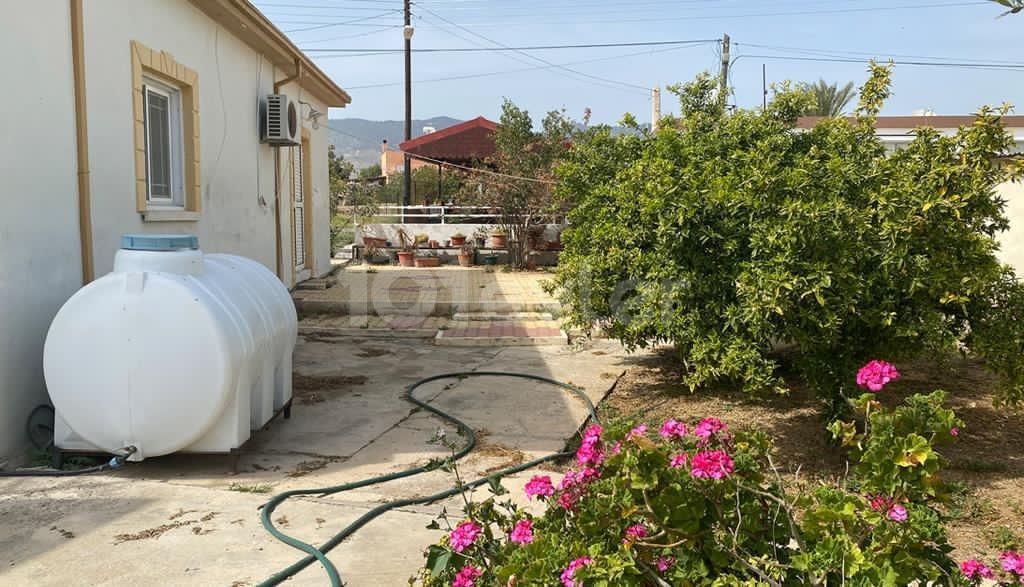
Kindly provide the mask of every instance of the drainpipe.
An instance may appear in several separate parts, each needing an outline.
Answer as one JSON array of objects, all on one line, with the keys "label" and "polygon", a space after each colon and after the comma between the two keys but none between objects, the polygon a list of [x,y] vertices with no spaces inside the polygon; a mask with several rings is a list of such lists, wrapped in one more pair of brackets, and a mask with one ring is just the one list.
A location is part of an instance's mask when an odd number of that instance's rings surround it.
[{"label": "drainpipe", "polygon": [[87,125],[83,14],[83,0],[70,0],[70,22],[75,118],[77,165],[77,180],[82,279],[82,285],[89,284],[94,278],[94,264],[91,211],[90,172],[88,148],[88,130]]},{"label": "drainpipe", "polygon": [[[281,222],[281,187],[280,154],[280,148],[274,148],[275,212],[275,218],[276,272],[280,280],[286,283],[284,278],[283,265],[282,245]],[[294,62],[295,64],[295,74],[274,83],[274,93],[280,93],[280,89],[285,85],[293,81],[301,79],[302,73],[302,64],[300,59],[296,58]]]}]

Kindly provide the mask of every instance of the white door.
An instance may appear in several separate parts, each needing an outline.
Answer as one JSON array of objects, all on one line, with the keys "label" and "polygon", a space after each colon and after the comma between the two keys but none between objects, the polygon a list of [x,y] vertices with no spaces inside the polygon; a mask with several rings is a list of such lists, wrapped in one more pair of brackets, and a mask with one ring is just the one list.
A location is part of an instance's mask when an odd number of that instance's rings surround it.
[{"label": "white door", "polygon": [[305,274],[307,269],[306,222],[304,169],[303,153],[305,145],[290,148],[291,153],[292,183],[292,199],[293,211],[292,216],[293,254],[294,268],[297,281],[307,278]]}]

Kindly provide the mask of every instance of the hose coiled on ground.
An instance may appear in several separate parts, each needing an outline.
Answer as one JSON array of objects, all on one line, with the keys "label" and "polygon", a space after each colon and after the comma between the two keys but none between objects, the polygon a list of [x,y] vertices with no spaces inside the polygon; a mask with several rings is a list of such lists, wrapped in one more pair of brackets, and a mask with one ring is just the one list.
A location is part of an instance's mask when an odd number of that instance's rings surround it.
[{"label": "hose coiled on ground", "polygon": [[598,420],[594,405],[582,390],[572,385],[542,376],[521,373],[490,371],[470,371],[439,374],[416,381],[404,389],[403,399],[455,425],[459,433],[467,442],[444,461],[349,483],[334,486],[286,491],[273,497],[261,508],[260,519],[264,528],[277,539],[305,553],[305,557],[261,582],[258,587],[271,587],[281,583],[315,562],[320,562],[328,576],[332,587],[342,587],[343,583],[336,567],[325,557],[327,553],[370,521],[391,510],[412,505],[432,503],[487,483],[492,479],[529,469],[545,462],[568,456],[571,452],[559,452],[495,472],[490,476],[473,480],[433,495],[392,501],[371,509],[318,547],[283,533],[273,524],[272,515],[275,509],[289,498],[306,495],[327,496],[432,471],[447,463],[458,461],[472,451],[475,445],[475,430],[454,416],[415,397],[414,391],[425,384],[442,379],[478,377],[513,377],[546,383],[570,392],[583,401],[587,408],[591,419]]}]

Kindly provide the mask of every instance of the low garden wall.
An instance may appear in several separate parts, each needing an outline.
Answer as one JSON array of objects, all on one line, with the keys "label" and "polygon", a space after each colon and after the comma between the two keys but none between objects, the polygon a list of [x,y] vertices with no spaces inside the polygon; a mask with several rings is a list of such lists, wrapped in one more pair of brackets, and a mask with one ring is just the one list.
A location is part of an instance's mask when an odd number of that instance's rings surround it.
[{"label": "low garden wall", "polygon": [[[424,234],[428,235],[429,239],[441,242],[451,239],[452,235],[460,233],[471,239],[477,230],[489,230],[492,225],[482,224],[423,224],[417,223],[395,224],[370,223],[356,226],[355,243],[361,245],[363,235],[386,239],[396,246],[399,242],[397,231],[403,227],[411,235]],[[565,225],[550,224],[545,226],[543,238],[547,241],[557,241]]]}]

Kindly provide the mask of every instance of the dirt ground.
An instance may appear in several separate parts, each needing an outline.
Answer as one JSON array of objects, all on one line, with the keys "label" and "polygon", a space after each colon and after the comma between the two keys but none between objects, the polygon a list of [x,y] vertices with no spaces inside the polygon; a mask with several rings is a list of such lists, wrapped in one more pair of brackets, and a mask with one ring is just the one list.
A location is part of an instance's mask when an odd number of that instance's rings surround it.
[{"label": "dirt ground", "polygon": [[[966,424],[956,443],[942,450],[949,463],[943,475],[955,490],[953,500],[946,506],[947,526],[957,559],[973,557],[996,558],[1004,549],[1024,547],[1024,413],[994,406],[995,379],[977,362],[956,357],[942,360],[925,360],[896,364],[904,378],[886,387],[879,399],[897,404],[901,397],[942,388],[949,393],[948,403]],[[758,428],[770,434],[776,443],[776,461],[788,479],[804,482],[839,477],[845,474],[846,460],[842,451],[830,441],[820,403],[783,362],[782,372],[792,391],[788,396],[752,397],[728,386],[692,393],[681,382],[681,370],[672,352],[667,349],[630,368],[600,407],[606,418],[615,416],[656,424],[672,417],[689,422],[708,416],[718,417],[734,429]]]}]

